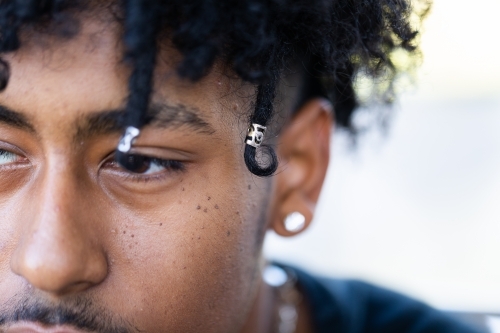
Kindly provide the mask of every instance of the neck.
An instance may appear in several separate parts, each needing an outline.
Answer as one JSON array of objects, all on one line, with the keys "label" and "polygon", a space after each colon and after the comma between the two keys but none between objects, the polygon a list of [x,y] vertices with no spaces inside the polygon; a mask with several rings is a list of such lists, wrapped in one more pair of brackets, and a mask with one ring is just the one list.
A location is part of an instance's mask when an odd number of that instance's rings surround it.
[{"label": "neck", "polygon": [[[260,279],[257,296],[251,309],[247,320],[243,328],[239,333],[278,333],[273,331],[277,320],[276,313],[276,309],[279,305],[280,301],[275,289]],[[304,299],[297,305],[297,309],[298,316],[296,329],[294,333],[313,333],[312,322],[310,316],[310,310],[305,299]]]},{"label": "neck", "polygon": [[260,279],[257,296],[251,309],[247,320],[241,333],[254,333],[258,332],[267,333],[272,333],[271,331],[274,321],[274,308],[277,301],[272,287],[269,286]]}]

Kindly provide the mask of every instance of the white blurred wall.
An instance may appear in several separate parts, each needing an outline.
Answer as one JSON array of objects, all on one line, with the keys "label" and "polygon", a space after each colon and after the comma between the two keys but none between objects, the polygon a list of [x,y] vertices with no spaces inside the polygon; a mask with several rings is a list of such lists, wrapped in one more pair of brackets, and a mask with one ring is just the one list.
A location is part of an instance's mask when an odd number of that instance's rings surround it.
[{"label": "white blurred wall", "polygon": [[435,0],[434,8],[426,24],[423,38],[424,64],[420,71],[417,87],[406,93],[396,107],[388,135],[383,137],[375,132],[362,139],[358,148],[351,152],[342,136],[334,136],[332,162],[313,225],[307,232],[296,238],[282,239],[269,232],[264,251],[268,257],[296,264],[318,273],[344,277],[362,278],[420,298],[435,306],[446,309],[500,313],[500,45],[499,41],[500,27],[500,2],[491,0]]}]

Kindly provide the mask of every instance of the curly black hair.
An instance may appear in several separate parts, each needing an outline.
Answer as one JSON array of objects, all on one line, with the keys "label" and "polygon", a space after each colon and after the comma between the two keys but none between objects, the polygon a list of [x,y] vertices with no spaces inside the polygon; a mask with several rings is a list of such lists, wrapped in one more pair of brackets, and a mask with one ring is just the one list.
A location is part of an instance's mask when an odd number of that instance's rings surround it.
[{"label": "curly black hair", "polygon": [[[152,89],[152,79],[159,41],[167,37],[183,56],[176,70],[180,77],[195,81],[204,76],[218,59],[223,62],[243,80],[254,84],[256,88],[255,107],[247,122],[266,126],[273,116],[275,95],[281,76],[290,63],[299,63],[303,68],[302,100],[320,95],[329,98],[334,106],[336,123],[353,131],[352,119],[359,102],[353,85],[359,72],[377,84],[384,78],[384,93],[390,95],[393,81],[399,70],[392,59],[393,55],[401,51],[412,57],[418,56],[417,41],[419,23],[428,11],[430,4],[427,0],[413,2],[413,8],[409,0],[142,0],[5,0],[0,2],[0,52],[14,51],[20,47],[19,30],[25,26],[44,25],[48,22],[59,28],[57,33],[69,37],[78,32],[71,26],[72,13],[86,7],[106,4],[116,9],[124,30],[125,59],[133,68],[129,81],[129,95],[123,127],[141,127],[147,122],[146,113]],[[246,145],[244,156],[248,169],[257,176],[270,176],[276,171],[278,164],[273,148],[268,146],[259,147],[270,157],[266,166],[256,160],[257,148]],[[0,59],[0,90],[8,85],[9,65]]]}]

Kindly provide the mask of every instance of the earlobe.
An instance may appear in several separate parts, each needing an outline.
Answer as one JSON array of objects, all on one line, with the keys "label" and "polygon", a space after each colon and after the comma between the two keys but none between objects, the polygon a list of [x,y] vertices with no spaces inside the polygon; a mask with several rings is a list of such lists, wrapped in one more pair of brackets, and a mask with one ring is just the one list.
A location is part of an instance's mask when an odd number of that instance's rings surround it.
[{"label": "earlobe", "polygon": [[301,196],[299,191],[293,191],[284,201],[280,209],[278,220],[273,223],[273,228],[276,233],[281,236],[288,237],[296,235],[307,229],[312,221],[315,207],[314,203],[302,196]]},{"label": "earlobe", "polygon": [[284,236],[293,236],[305,230],[310,224],[313,218],[315,206],[328,168],[331,131],[333,126],[332,115],[332,106],[326,99],[316,98],[309,101],[300,108],[287,125],[281,132],[278,147],[278,152],[280,159],[280,168],[277,174],[277,184],[273,219],[271,227],[278,234]]}]

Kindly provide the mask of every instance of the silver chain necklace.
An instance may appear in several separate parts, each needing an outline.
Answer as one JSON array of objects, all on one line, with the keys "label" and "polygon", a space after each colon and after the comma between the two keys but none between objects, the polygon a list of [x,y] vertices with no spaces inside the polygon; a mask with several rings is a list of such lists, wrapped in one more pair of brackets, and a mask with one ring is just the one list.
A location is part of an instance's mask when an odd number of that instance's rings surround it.
[{"label": "silver chain necklace", "polygon": [[275,292],[278,303],[275,312],[275,318],[274,322],[273,333],[296,333],[298,314],[298,306],[300,303],[302,298],[296,287],[297,278],[294,273],[275,265],[268,265],[263,272],[263,279],[265,283],[272,287]]}]

